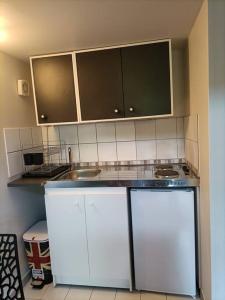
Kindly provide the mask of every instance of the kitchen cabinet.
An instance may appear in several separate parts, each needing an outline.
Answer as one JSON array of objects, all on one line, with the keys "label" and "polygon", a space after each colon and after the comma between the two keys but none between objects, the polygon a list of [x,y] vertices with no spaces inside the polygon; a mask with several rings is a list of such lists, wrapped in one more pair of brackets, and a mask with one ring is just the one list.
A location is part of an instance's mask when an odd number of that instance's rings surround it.
[{"label": "kitchen cabinet", "polygon": [[86,204],[87,230],[87,236],[89,252],[90,278],[98,284],[99,282],[111,282],[116,286],[119,278],[125,287],[128,285],[129,263],[128,220],[126,195],[118,194],[98,194],[86,195],[85,206]]},{"label": "kitchen cabinet", "polygon": [[70,280],[81,283],[86,281],[89,276],[88,253],[86,234],[85,208],[84,205],[84,195],[65,193],[57,193],[49,194],[45,195],[48,230],[50,246],[51,256],[52,271],[55,278],[56,282],[70,282]]},{"label": "kitchen cabinet", "polygon": [[165,115],[172,115],[172,101],[170,59],[170,41],[163,41],[165,42],[150,43],[120,47],[113,49],[83,51],[76,53],[77,70],[80,102],[81,116],[81,121],[121,118],[128,118],[145,117]]},{"label": "kitchen cabinet", "polygon": [[30,62],[31,62],[33,86],[35,102],[37,123],[40,124],[51,124],[77,122],[77,113],[75,92],[72,53],[58,55],[35,57],[31,58]]},{"label": "kitchen cabinet", "polygon": [[64,284],[89,285],[97,286],[127,288],[131,287],[130,278],[130,260],[129,239],[127,199],[126,188],[85,188],[63,189],[51,189],[46,189],[45,199],[50,247],[53,276],[55,283]]},{"label": "kitchen cabinet", "polygon": [[162,42],[160,43],[155,43],[121,48],[123,82],[124,102],[124,107],[125,117],[138,117],[145,116],[168,115],[172,113],[171,106],[170,70],[169,46],[169,42]]},{"label": "kitchen cabinet", "polygon": [[121,60],[120,48],[116,49],[112,49],[95,51],[82,52],[76,54],[77,72],[79,89],[79,93],[81,113],[81,117],[83,121],[90,120],[112,119],[117,118],[124,118],[123,95],[122,83]]},{"label": "kitchen cabinet", "polygon": [[130,119],[145,118],[173,115],[172,67],[171,56],[171,43],[169,39],[164,41],[134,44],[114,47],[75,51],[71,53],[34,57],[30,58],[37,120],[38,125],[50,124],[73,123]]}]

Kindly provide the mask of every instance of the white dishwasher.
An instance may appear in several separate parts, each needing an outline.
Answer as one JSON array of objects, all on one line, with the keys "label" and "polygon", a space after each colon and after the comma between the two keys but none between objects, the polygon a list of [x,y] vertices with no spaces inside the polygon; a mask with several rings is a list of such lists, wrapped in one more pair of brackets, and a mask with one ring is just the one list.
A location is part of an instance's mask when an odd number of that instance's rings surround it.
[{"label": "white dishwasher", "polygon": [[177,190],[161,189],[131,189],[131,196],[132,226],[133,236],[134,258],[135,280],[136,290],[143,290],[196,296],[196,262],[195,239],[195,225],[194,192],[190,189]]}]

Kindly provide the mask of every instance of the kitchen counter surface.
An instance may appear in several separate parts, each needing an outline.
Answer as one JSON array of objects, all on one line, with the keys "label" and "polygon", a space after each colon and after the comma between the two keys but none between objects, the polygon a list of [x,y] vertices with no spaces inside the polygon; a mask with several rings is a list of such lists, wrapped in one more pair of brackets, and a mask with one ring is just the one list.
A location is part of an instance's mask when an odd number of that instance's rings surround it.
[{"label": "kitchen counter surface", "polygon": [[[102,171],[96,176],[73,180],[74,179],[63,179],[59,177],[66,173],[65,172],[58,175],[53,178],[21,178],[8,183],[8,187],[29,186],[36,186],[45,185],[46,188],[62,188],[85,187],[111,187],[115,186],[122,187],[120,186],[133,187],[194,187],[199,186],[199,180],[191,170],[187,176],[182,168],[184,165],[178,164],[174,164],[173,167],[174,170],[178,171],[179,175],[178,178],[156,178],[154,175],[157,170],[155,165],[124,166],[102,166],[98,168]],[[74,170],[83,168],[84,169],[88,167],[73,167]]]},{"label": "kitchen counter surface", "polygon": [[126,166],[114,166],[100,167],[101,171],[97,176],[73,180],[60,178],[53,180],[46,181],[45,188],[62,188],[85,187],[123,187],[121,186],[130,187],[194,187],[199,186],[199,180],[191,170],[187,176],[182,167],[185,165],[174,164],[172,169],[178,171],[179,175],[177,178],[156,178],[155,173],[157,170],[155,165]]},{"label": "kitchen counter surface", "polygon": [[49,178],[25,178],[21,177],[21,178],[16,179],[12,181],[7,184],[8,187],[22,187],[35,186],[39,186],[44,185]]}]

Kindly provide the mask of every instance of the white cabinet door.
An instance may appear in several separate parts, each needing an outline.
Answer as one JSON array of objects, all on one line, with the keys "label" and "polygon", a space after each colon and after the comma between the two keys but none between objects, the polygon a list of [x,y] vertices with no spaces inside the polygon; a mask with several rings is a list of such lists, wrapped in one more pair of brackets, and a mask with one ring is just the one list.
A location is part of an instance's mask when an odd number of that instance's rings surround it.
[{"label": "white cabinet door", "polygon": [[68,192],[60,192],[59,190],[55,193],[47,192],[45,196],[49,239],[50,243],[50,248],[52,267],[54,278],[56,283],[81,284],[87,283],[89,279],[89,272],[88,257],[86,233],[85,213],[84,200],[84,195]]},{"label": "white cabinet door", "polygon": [[86,218],[87,226],[87,233],[89,254],[90,278],[92,284],[101,286],[116,287],[121,287],[128,288],[130,285],[130,267],[129,244],[128,222],[127,199],[126,188],[99,188],[97,189],[90,190],[85,195]]}]

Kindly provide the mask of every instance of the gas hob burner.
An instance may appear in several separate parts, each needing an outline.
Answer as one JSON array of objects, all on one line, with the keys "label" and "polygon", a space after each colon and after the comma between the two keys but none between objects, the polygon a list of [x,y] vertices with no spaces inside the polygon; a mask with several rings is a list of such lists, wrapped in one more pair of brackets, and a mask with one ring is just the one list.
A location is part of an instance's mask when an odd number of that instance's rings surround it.
[{"label": "gas hob burner", "polygon": [[179,177],[179,173],[176,171],[168,169],[161,169],[155,172],[155,174],[156,178],[161,178],[170,179]]},{"label": "gas hob burner", "polygon": [[167,164],[163,164],[155,166],[156,169],[159,170],[172,170],[173,169],[173,165]]}]

